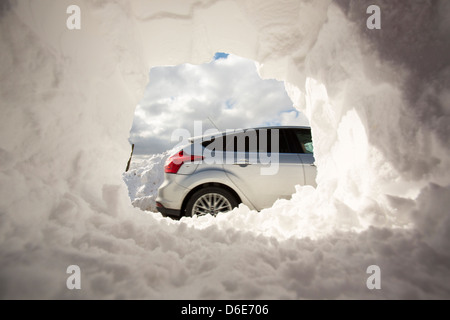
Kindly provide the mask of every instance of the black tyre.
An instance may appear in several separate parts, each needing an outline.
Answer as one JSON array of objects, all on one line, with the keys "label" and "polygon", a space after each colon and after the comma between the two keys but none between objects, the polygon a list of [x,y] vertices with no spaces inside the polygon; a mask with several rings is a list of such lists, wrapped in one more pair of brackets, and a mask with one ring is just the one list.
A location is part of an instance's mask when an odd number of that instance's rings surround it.
[{"label": "black tyre", "polygon": [[206,187],[195,192],[188,201],[186,207],[186,216],[192,216],[196,215],[200,216],[208,214],[215,216],[219,213],[224,212],[230,211],[234,208],[238,206],[239,202],[233,194],[226,190],[219,187]]}]

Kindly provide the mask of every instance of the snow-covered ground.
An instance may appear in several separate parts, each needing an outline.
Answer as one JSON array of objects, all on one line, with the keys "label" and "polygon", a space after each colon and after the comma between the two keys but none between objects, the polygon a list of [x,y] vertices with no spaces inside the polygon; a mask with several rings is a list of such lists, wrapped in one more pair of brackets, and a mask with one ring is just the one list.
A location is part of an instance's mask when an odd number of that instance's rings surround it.
[{"label": "snow-covered ground", "polygon": [[[313,298],[450,298],[450,146],[447,141],[450,134],[450,1],[431,1],[352,0],[284,1],[269,0],[161,1],[16,0],[0,2],[0,298],[179,298],[290,299]],[[132,206],[122,175],[130,153],[128,138],[136,104],[141,100],[151,66],[207,63],[215,52],[227,52],[257,61],[261,77],[283,80],[295,107],[306,114],[311,123],[318,171],[318,188],[300,187],[290,200],[277,201],[273,207],[258,213],[242,207],[216,218],[206,217],[174,221]],[[80,5],[82,17],[81,31],[66,29],[67,8],[70,4]],[[367,30],[368,5],[378,4],[382,11],[382,30]],[[81,290],[67,290],[67,267],[71,265],[81,267]],[[370,264],[381,268],[381,290],[369,290],[366,284]],[[137,199],[154,191],[152,184],[129,191]],[[143,179],[152,173],[134,169]]]}]

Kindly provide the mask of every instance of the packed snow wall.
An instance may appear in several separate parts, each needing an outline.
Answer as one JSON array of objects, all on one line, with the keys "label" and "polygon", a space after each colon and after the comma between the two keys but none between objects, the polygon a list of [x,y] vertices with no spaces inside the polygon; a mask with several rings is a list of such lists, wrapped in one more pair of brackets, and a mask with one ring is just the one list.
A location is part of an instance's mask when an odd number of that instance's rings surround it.
[{"label": "packed snow wall", "polygon": [[[446,1],[138,1],[9,0],[0,3],[0,71],[1,77],[0,172],[0,295],[5,298],[397,298],[450,297],[449,267],[450,222],[448,211],[450,188],[449,156],[450,72],[450,4]],[[271,208],[258,213],[242,208],[217,218],[174,222],[132,208],[121,177],[130,153],[128,138],[136,104],[140,100],[152,66],[208,62],[217,51],[228,52],[257,61],[261,77],[283,80],[294,105],[309,117],[312,127],[318,173],[318,189],[299,188],[291,201],[279,201]],[[379,265],[386,280],[381,290],[369,291],[365,284],[367,266]],[[83,278],[82,290],[67,290],[67,266],[79,264]],[[381,29],[367,29],[367,8],[374,3],[381,8]],[[81,30],[67,29],[68,7],[74,3],[81,8]]]}]

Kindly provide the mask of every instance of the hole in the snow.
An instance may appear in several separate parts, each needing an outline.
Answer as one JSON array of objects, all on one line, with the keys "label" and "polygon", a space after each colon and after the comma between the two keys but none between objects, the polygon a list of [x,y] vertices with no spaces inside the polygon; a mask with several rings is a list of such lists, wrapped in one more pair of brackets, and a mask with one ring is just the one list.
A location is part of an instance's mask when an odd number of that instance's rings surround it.
[{"label": "hole in the snow", "polygon": [[[284,87],[284,83],[276,80],[262,80],[257,71],[257,64],[253,61],[230,54],[217,52],[210,63],[199,65],[184,64],[176,66],[151,68],[149,75],[149,82],[145,90],[144,96],[136,109],[129,140],[134,149],[124,175],[132,205],[144,210],[157,212],[156,199],[158,189],[164,180],[164,166],[166,159],[175,152],[168,152],[181,141],[176,132],[182,130],[189,132],[191,136],[200,136],[211,130],[221,131],[261,127],[309,127],[309,122],[305,115],[296,110]],[[255,203],[253,209],[262,209],[251,189],[257,190],[264,198],[264,192],[252,187],[239,186],[241,198],[243,192],[250,203]],[[257,179],[253,176],[255,183],[267,184],[265,189],[270,198],[277,184],[270,183],[270,178],[262,176]],[[292,179],[292,170],[282,169],[273,179]],[[186,210],[186,203],[176,204],[169,208],[173,210]],[[303,148],[306,153],[312,153],[312,145],[304,140]],[[300,132],[292,133],[286,139],[303,139]],[[291,190],[276,196],[289,196],[296,191],[293,185]],[[269,206],[274,202],[269,199],[261,202]],[[257,168],[246,169],[251,176]],[[295,161],[286,156],[279,161]],[[233,169],[242,167],[233,165]]]}]

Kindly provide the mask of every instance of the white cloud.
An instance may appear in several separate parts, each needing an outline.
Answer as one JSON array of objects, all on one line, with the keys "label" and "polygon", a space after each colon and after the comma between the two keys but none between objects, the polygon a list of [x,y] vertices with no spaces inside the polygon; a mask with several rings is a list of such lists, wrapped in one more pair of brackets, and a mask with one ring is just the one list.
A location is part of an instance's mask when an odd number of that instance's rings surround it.
[{"label": "white cloud", "polygon": [[209,117],[221,130],[266,125],[303,125],[307,122],[306,118],[293,109],[292,102],[285,91],[283,83],[275,80],[262,80],[257,73],[255,62],[230,54],[227,59],[213,60],[210,64],[196,65],[185,64],[173,67],[161,67],[153,68],[150,72],[150,80],[143,99],[137,108],[131,134],[130,141],[136,144],[136,153],[159,153],[165,151],[177,143],[169,140],[174,129],[184,128],[192,132],[194,121],[203,121],[204,130],[214,127],[208,119]]}]

